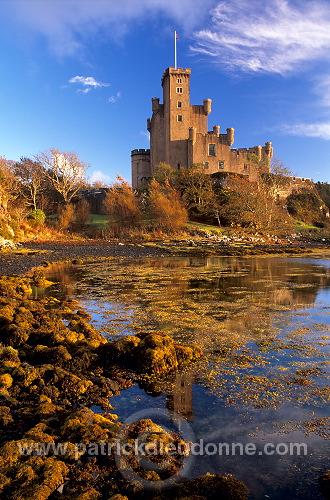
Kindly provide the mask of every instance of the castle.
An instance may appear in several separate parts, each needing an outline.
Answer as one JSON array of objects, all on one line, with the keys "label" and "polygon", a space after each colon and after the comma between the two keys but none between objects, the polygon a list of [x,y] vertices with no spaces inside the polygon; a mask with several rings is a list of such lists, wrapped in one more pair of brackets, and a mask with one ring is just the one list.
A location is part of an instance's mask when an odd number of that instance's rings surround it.
[{"label": "castle", "polygon": [[164,162],[177,169],[184,168],[197,164],[204,168],[205,172],[211,174],[218,172],[234,173],[244,175],[251,181],[256,181],[260,172],[269,172],[270,166],[270,160],[273,154],[272,142],[266,142],[264,147],[256,146],[249,148],[231,149],[234,139],[234,128],[227,128],[225,134],[220,134],[220,125],[213,126],[213,131],[208,131],[208,116],[211,112],[212,99],[205,99],[202,105],[190,105],[190,83],[191,69],[169,67],[165,71],[162,78],[163,96],[163,105],[158,98],[152,98],[152,117],[147,122],[147,127],[150,134],[150,149],[136,149],[131,152],[132,164],[132,188],[137,188],[144,185],[150,179],[155,168],[159,163]]}]

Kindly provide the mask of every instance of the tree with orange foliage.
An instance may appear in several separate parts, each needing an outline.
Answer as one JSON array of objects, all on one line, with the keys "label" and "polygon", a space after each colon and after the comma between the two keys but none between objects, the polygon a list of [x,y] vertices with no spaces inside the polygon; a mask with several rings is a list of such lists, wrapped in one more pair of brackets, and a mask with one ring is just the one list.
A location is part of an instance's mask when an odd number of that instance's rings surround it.
[{"label": "tree with orange foliage", "polygon": [[220,215],[227,224],[238,225],[245,227],[252,227],[256,229],[279,229],[285,227],[289,228],[291,224],[290,218],[284,209],[276,203],[276,199],[263,183],[253,183],[244,177],[229,175],[223,186],[222,192],[220,195]]},{"label": "tree with orange foliage", "polygon": [[103,203],[105,212],[110,216],[110,222],[114,223],[120,226],[127,227],[131,227],[136,226],[140,223],[142,215],[141,204],[136,191],[132,189],[129,183],[120,176],[116,176],[117,181],[110,188]]},{"label": "tree with orange foliage", "polygon": [[175,232],[182,228],[184,224],[188,219],[188,214],[177,190],[172,187],[166,179],[165,183],[161,186],[155,179],[151,179],[147,200],[148,212],[155,225],[155,226],[170,232]]}]

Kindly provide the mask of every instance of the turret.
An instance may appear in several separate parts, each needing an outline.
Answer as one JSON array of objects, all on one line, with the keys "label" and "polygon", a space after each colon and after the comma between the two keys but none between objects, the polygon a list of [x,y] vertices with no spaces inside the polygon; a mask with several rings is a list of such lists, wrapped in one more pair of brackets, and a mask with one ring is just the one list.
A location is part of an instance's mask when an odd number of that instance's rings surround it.
[{"label": "turret", "polygon": [[267,155],[269,158],[269,159],[273,156],[273,152],[272,143],[270,142],[266,142],[265,145],[265,151]]},{"label": "turret", "polygon": [[226,128],[227,132],[228,144],[231,146],[234,142],[234,128]]},{"label": "turret", "polygon": [[259,144],[256,148],[257,150],[257,155],[260,162],[262,159],[262,148]]},{"label": "turret", "polygon": [[203,100],[204,106],[204,112],[207,116],[208,115],[211,113],[211,108],[212,100],[210,99],[205,99]]},{"label": "turret", "polygon": [[216,125],[217,126],[213,126],[213,134],[219,137],[220,133],[220,126]]}]

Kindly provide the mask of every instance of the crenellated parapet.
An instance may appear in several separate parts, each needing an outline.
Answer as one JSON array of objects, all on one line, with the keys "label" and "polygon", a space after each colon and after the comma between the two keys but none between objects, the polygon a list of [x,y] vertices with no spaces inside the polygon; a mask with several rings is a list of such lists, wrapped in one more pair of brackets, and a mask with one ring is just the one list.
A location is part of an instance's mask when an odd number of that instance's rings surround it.
[{"label": "crenellated parapet", "polygon": [[166,163],[177,169],[186,168],[195,164],[202,165],[207,173],[211,174],[219,172],[243,175],[253,182],[257,182],[261,173],[266,173],[270,171],[270,161],[273,155],[272,143],[267,141],[263,147],[259,145],[248,148],[231,149],[235,139],[235,128],[228,128],[222,133],[219,125],[214,125],[209,132],[208,127],[208,117],[212,110],[212,99],[204,99],[202,104],[194,105],[190,103],[190,83],[191,69],[168,67],[162,75],[163,103],[156,97],[152,98],[152,115],[147,121],[147,128],[150,133],[150,149],[136,149],[132,151],[132,180],[135,187],[141,185],[152,173],[158,164],[162,162]]},{"label": "crenellated parapet", "polygon": [[140,155],[150,154],[150,149],[135,149],[131,151],[131,156]]}]

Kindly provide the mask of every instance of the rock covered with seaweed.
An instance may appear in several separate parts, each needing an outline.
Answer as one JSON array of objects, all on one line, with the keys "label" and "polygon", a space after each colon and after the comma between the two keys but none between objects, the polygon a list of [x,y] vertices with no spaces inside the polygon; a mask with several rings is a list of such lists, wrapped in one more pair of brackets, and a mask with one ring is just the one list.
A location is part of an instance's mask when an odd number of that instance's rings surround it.
[{"label": "rock covered with seaweed", "polygon": [[[202,355],[199,348],[179,345],[166,335],[150,334],[126,337],[116,342],[110,342],[89,324],[89,315],[74,301],[59,302],[53,299],[32,300],[29,279],[12,277],[0,280],[0,425],[1,429],[0,448],[0,496],[5,500],[81,499],[152,498],[154,495],[124,478],[112,453],[93,453],[92,448],[116,442],[121,425],[109,401],[112,396],[133,384],[135,375],[127,376],[121,368],[135,369],[142,373],[169,374]],[[172,436],[152,422],[148,421],[136,424],[151,436],[156,435],[158,439],[171,444],[178,438]],[[176,489],[177,498],[188,498],[188,485],[186,490]],[[241,482],[231,484],[234,491],[244,489]],[[156,498],[172,498],[166,492],[158,493]],[[93,411],[94,404],[103,409],[103,414]],[[156,475],[149,472],[157,481]]]},{"label": "rock covered with seaweed", "polygon": [[140,373],[155,373],[159,375],[164,375],[177,370],[192,362],[197,360],[202,354],[202,350],[196,345],[185,346],[176,342],[170,337],[163,333],[141,333],[137,336],[128,335],[114,342],[99,346],[98,353],[106,368],[109,358],[120,365],[134,370]]}]

